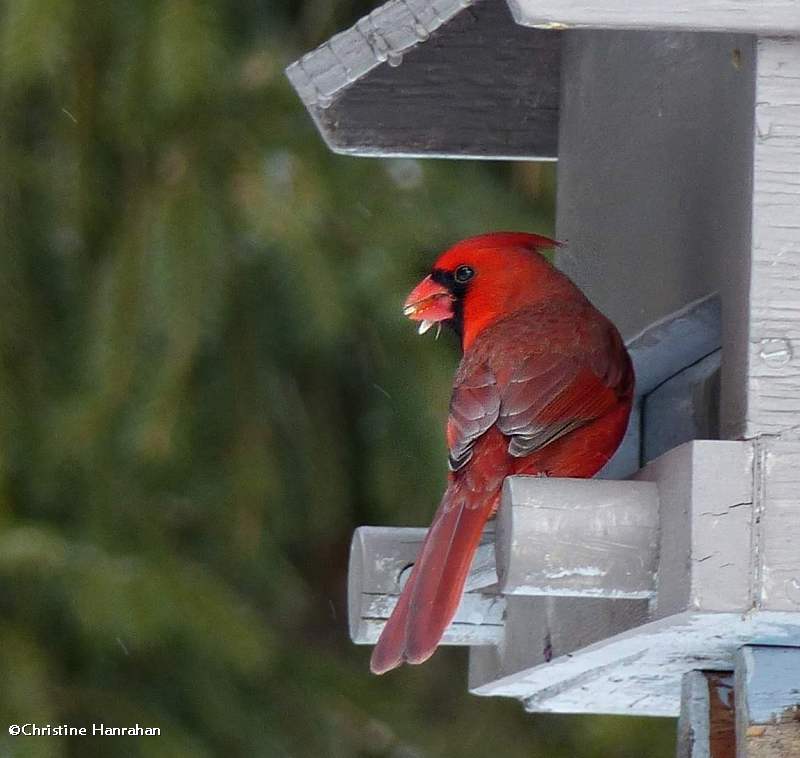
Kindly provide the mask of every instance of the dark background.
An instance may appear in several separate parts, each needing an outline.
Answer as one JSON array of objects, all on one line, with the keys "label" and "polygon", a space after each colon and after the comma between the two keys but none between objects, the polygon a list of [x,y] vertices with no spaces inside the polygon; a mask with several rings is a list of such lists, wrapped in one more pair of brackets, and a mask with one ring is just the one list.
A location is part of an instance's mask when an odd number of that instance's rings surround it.
[{"label": "dark background", "polygon": [[[371,8],[364,2],[235,0],[9,0],[0,14],[0,756],[392,756],[660,757],[672,754],[672,721],[526,715],[517,702],[468,696],[465,651],[443,649],[427,664],[378,679],[368,674],[368,650],[351,645],[346,632],[345,583],[349,537],[358,524],[427,525],[445,480],[443,421],[457,349],[451,337],[419,339],[399,310],[404,297],[441,248],[469,234],[499,228],[551,233],[554,175],[552,165],[355,159],[329,154],[282,74],[285,65]],[[12,738],[6,734],[8,723],[160,726],[161,737]]]}]

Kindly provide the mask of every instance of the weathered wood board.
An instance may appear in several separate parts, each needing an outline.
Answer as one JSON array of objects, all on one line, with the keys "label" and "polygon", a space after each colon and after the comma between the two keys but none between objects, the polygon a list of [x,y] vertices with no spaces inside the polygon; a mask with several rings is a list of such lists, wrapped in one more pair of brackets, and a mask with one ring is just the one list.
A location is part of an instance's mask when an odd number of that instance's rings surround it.
[{"label": "weathered wood board", "polygon": [[560,37],[557,33],[530,29],[515,24],[505,3],[491,0],[464,3],[457,0],[439,0],[435,3],[413,0],[387,3],[291,66],[286,71],[332,151],[348,154],[385,157],[395,155],[525,159],[554,159],[557,154],[560,71]]},{"label": "weathered wood board", "polygon": [[735,675],[737,758],[798,758],[800,754],[800,647],[763,646],[747,645],[737,653]]},{"label": "weathered wood board", "polygon": [[764,35],[779,35],[800,34],[800,2],[796,0],[695,0],[691,2],[670,0],[640,0],[634,3],[629,0],[603,0],[597,3],[584,0],[507,0],[518,23],[543,28],[557,28],[588,27],[595,29],[672,29],[690,31],[726,31],[756,33]]},{"label": "weathered wood board", "polygon": [[[791,600],[792,577],[800,575],[800,556],[792,547],[794,536],[791,520],[780,511],[781,498],[794,493],[800,443],[771,442],[762,465],[772,471],[764,491],[765,509],[758,510],[752,499],[758,442],[693,441],[667,453],[644,468],[633,482],[513,478],[507,482],[498,527],[499,547],[493,551],[494,531],[489,530],[470,576],[469,588],[444,644],[471,644],[471,648],[470,689],[478,694],[515,696],[526,700],[528,707],[542,710],[673,715],[678,713],[680,677],[693,668],[731,669],[736,648],[748,642],[794,644],[800,640],[800,613],[783,611]],[[351,631],[356,642],[373,643],[392,607],[424,536],[424,529],[361,528],[354,539],[350,575]]]},{"label": "weathered wood board", "polygon": [[[739,304],[741,317],[728,319],[736,330],[736,338],[727,346],[726,361],[731,366],[726,376],[723,372],[723,403],[731,403],[732,409],[723,408],[729,417],[726,435],[751,437],[761,434],[790,434],[796,437],[800,422],[800,181],[800,39],[758,39],[754,102],[755,126],[749,152],[752,156],[752,250],[733,265],[744,269],[732,284],[728,299]],[[724,393],[726,381],[737,392]],[[800,21],[800,7],[795,8]]]},{"label": "weathered wood board", "polygon": [[734,678],[732,672],[692,671],[683,676],[678,732],[677,758],[736,758]]},{"label": "weathered wood board", "polygon": [[707,398],[719,400],[714,364],[718,363],[722,344],[720,300],[715,293],[690,303],[641,330],[626,342],[636,373],[636,397],[625,439],[615,455],[599,474],[599,478],[620,479],[630,477],[645,463],[669,449],[692,439],[716,439],[719,433],[718,405],[702,403]]},{"label": "weathered wood board", "polygon": [[753,594],[751,552],[753,513],[753,450],[750,443],[731,441],[693,441],[674,449],[649,464],[636,474],[636,479],[657,482],[660,505],[659,554],[657,591],[653,611],[654,619],[690,610],[746,612],[751,607]]},{"label": "weathered wood board", "polygon": [[[356,530],[352,539],[348,575],[348,615],[351,640],[358,644],[375,644],[395,605],[420,549],[427,530],[423,528],[394,528],[365,526]],[[505,610],[505,598],[493,589],[497,582],[494,545],[494,529],[491,525],[475,558],[463,598],[453,622],[446,632],[442,643],[452,645],[496,645],[502,642]]]},{"label": "weathered wood board", "polygon": [[645,624],[649,619],[649,600],[545,596],[512,596],[506,596],[506,610],[502,644],[498,646],[471,647],[469,653],[469,688],[471,692],[486,695],[506,695],[502,688],[495,693],[495,683],[504,682],[520,673],[562,658],[568,658],[588,646]]},{"label": "weathered wood board", "polygon": [[659,524],[659,505],[657,485],[650,482],[625,482],[570,479],[540,479],[532,477],[510,477],[505,482],[503,498],[506,505],[498,514],[496,555],[500,591],[506,595],[540,595],[648,599],[654,596]]},{"label": "weathered wood board", "polygon": [[[648,492],[637,493],[644,506],[632,523],[626,517],[624,483],[516,478],[507,481],[498,530],[500,542],[517,547],[513,576],[526,576],[525,564],[533,575],[547,564],[547,545],[532,551],[527,527],[516,539],[503,533],[524,519],[528,510],[537,503],[558,513],[570,502],[569,487],[580,485],[588,491],[574,502],[587,508],[586,522],[579,529],[556,528],[552,536],[556,552],[560,543],[570,544],[584,573],[608,572],[608,578],[615,576],[607,555],[598,561],[597,547],[612,542],[623,564],[626,546],[632,544],[630,528],[634,522],[640,526],[638,556],[641,563],[626,581],[636,576],[656,556],[659,562],[654,596],[626,618],[633,624],[625,628],[620,623],[619,606],[604,598],[590,608],[585,598],[576,597],[573,605],[546,606],[542,598],[508,596],[505,644],[496,652],[471,650],[471,689],[479,694],[519,695],[530,684],[528,704],[531,708],[562,711],[579,708],[578,701],[584,697],[587,711],[665,715],[677,712],[680,676],[704,662],[704,647],[717,648],[716,667],[732,666],[731,656],[740,638],[734,621],[753,608],[754,566],[750,563],[753,514],[753,447],[748,442],[694,441],[669,452],[644,468],[636,478],[657,485],[659,525],[655,534],[647,517]],[[545,670],[564,658],[572,662],[613,639],[627,641],[613,651],[637,649],[614,664],[611,649],[582,668],[573,682],[571,668],[564,669],[565,681],[548,680]],[[539,587],[537,591],[557,595],[548,601],[563,603],[586,581],[601,583],[606,577],[584,577],[579,574],[570,579],[572,587],[555,586]],[[562,628],[569,627],[571,639],[594,640],[595,646],[579,648],[549,646],[552,662],[541,652]],[[628,683],[631,664],[652,644],[646,666]],[[602,491],[603,486],[618,486],[616,504],[609,504]],[[613,687],[604,678],[604,668],[619,665],[626,673],[613,674]],[[597,678],[598,684],[591,697],[580,689]],[[498,571],[502,583],[506,561],[500,549]],[[531,685],[542,676],[548,683],[544,692]],[[519,652],[518,641],[524,639],[527,656]],[[516,633],[508,624],[513,610]],[[661,702],[671,688],[672,700]],[[572,559],[565,558],[564,567],[570,568]],[[641,697],[648,687],[653,696]],[[659,618],[669,623],[653,626]],[[604,592],[611,596],[611,581]],[[657,544],[647,547],[653,535]],[[525,637],[518,630],[529,630]]]},{"label": "weathered wood board", "polygon": [[641,454],[642,464],[656,458],[688,440],[697,439],[720,439],[719,415],[721,350],[716,350],[677,374],[643,398],[641,441]]},{"label": "weathered wood board", "polygon": [[759,612],[745,615],[738,613],[685,613],[648,623],[583,648],[577,653],[554,658],[546,665],[536,665],[470,689],[474,694],[513,697],[523,700],[528,710],[569,713],[603,713],[625,715],[679,716],[681,681],[686,672],[695,668],[722,670],[731,668],[737,649],[755,640],[787,645],[800,644],[800,620],[797,613]]},{"label": "weathered wood board", "polygon": [[759,478],[756,494],[756,507],[752,551],[755,557],[756,579],[755,605],[760,608],[793,611],[800,615],[800,441],[780,441],[768,437],[756,443],[756,471]]}]

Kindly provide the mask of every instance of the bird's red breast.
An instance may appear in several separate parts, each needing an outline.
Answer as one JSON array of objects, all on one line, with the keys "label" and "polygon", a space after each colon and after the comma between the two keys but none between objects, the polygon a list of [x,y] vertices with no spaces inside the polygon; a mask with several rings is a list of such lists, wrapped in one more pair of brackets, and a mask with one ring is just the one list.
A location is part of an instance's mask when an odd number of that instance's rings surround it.
[{"label": "bird's red breast", "polygon": [[446,430],[450,470],[448,484],[411,575],[373,652],[371,669],[380,674],[405,662],[419,663],[431,656],[457,609],[467,575],[485,524],[496,510],[503,481],[507,475],[520,474],[590,478],[608,462],[624,436],[632,403],[634,378],[630,359],[619,333],[566,276],[553,267],[538,251],[557,244],[548,238],[522,233],[499,233],[470,238],[448,249],[435,263],[431,272],[410,294],[403,310],[425,330],[431,324],[444,321],[461,335],[463,356],[454,380]]}]

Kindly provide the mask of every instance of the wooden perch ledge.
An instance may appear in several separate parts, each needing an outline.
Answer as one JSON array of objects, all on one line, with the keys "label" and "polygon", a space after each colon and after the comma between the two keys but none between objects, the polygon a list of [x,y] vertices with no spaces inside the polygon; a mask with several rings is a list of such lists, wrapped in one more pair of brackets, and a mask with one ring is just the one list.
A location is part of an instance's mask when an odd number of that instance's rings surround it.
[{"label": "wooden perch ledge", "polygon": [[[359,644],[374,644],[395,605],[419,551],[426,532],[424,528],[367,527],[356,529],[352,540],[348,577],[349,627],[352,640]],[[495,564],[494,526],[485,534],[483,543],[477,552],[462,601],[455,618],[443,639],[443,644],[456,645],[498,645],[502,640],[502,630],[505,607],[505,599],[496,592],[497,576]]]},{"label": "wooden perch ledge", "polygon": [[632,598],[650,598],[654,595],[658,541],[658,493],[655,483],[630,481],[602,481],[514,477],[507,480],[504,490],[504,505],[499,514],[496,548],[498,573],[503,594],[537,596]]},{"label": "wooden perch ledge", "polygon": [[[793,527],[756,519],[753,502],[754,442],[694,441],[678,447],[649,464],[630,481],[581,480],[514,477],[506,481],[499,517],[487,532],[473,566],[461,606],[443,644],[470,645],[470,687],[477,694],[517,696],[535,710],[670,715],[678,714],[681,677],[695,668],[732,669],[736,648],[755,639],[794,645],[800,640],[800,614],[788,612],[800,607],[788,574],[800,576],[800,559],[783,551]],[[392,609],[424,537],[425,529],[363,527],[355,533],[350,560],[350,628],[353,641],[373,645]],[[791,460],[800,452],[800,443],[774,441],[768,450],[758,449],[773,474],[793,476]]]},{"label": "wooden perch ledge", "polygon": [[[651,598],[654,594],[657,551],[657,489],[654,483],[542,479],[518,476],[507,481],[504,499],[514,505],[503,508],[496,524],[489,525],[470,572],[464,597],[455,619],[444,638],[444,645],[496,645],[501,641],[506,608],[504,595],[627,598]],[[351,550],[349,574],[349,608],[351,637],[355,643],[374,644],[405,583],[427,530],[416,528],[362,527],[355,532]]]}]

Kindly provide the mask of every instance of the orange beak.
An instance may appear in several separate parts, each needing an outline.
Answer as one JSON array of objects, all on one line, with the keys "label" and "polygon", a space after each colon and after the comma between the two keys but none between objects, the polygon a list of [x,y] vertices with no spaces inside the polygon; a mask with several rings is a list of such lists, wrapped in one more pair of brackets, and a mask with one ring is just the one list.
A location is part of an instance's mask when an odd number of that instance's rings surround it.
[{"label": "orange beak", "polygon": [[420,322],[419,333],[423,334],[435,323],[448,320],[454,316],[453,305],[454,298],[450,291],[442,285],[432,280],[431,276],[427,276],[409,295],[404,304],[403,312],[409,319]]}]

